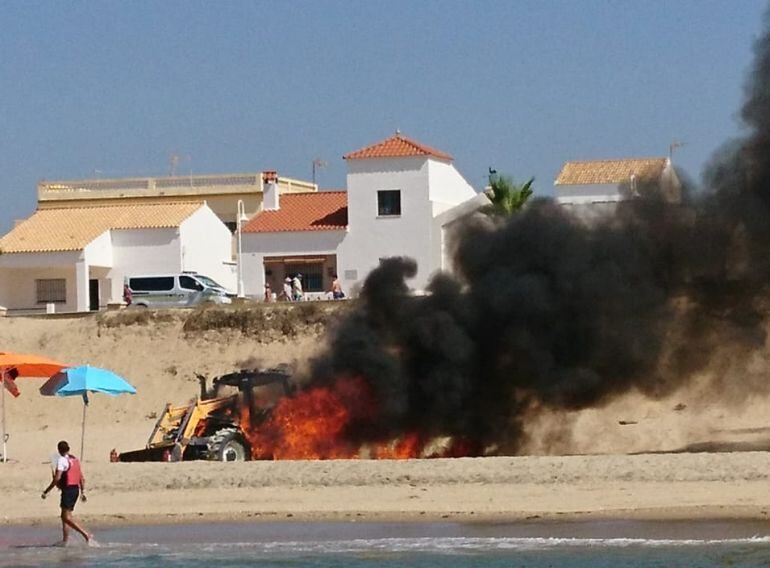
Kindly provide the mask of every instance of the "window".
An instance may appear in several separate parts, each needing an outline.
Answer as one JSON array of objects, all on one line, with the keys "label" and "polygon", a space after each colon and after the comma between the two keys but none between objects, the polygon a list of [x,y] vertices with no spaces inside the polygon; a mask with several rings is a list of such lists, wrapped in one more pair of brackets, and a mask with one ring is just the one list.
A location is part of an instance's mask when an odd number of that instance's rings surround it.
[{"label": "window", "polygon": [[221,285],[212,279],[206,276],[201,274],[197,274],[196,279],[201,283],[211,288],[223,288]]},{"label": "window", "polygon": [[323,282],[323,269],[322,265],[310,265],[305,268],[306,272],[305,277],[305,289],[309,292],[320,292],[324,291]]},{"label": "window", "polygon": [[400,190],[383,190],[377,192],[378,208],[378,216],[397,216],[401,215],[401,209]]},{"label": "window", "polygon": [[159,277],[131,278],[129,284],[132,291],[171,291],[174,287],[174,279],[173,275],[168,277]]},{"label": "window", "polygon": [[304,292],[324,292],[323,279],[323,264],[318,264],[300,264],[302,265],[290,264],[286,264],[286,273],[293,275],[298,273],[302,274],[301,280]]},{"label": "window", "polygon": [[190,290],[199,291],[203,290],[203,286],[197,281],[193,277],[183,275],[179,277],[180,287],[184,289]]},{"label": "window", "polygon": [[58,303],[66,303],[66,279],[35,279],[36,291],[37,304]]}]

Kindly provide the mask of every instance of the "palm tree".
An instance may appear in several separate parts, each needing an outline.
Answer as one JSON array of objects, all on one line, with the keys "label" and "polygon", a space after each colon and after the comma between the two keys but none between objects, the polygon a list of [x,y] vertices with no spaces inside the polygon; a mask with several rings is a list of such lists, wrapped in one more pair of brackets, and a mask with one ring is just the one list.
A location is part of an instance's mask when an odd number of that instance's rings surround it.
[{"label": "palm tree", "polygon": [[522,209],[533,193],[532,185],[534,181],[533,177],[523,184],[516,184],[511,177],[504,176],[500,176],[495,173],[491,173],[489,177],[490,189],[486,193],[491,203],[482,210],[488,215],[505,217],[510,216]]}]

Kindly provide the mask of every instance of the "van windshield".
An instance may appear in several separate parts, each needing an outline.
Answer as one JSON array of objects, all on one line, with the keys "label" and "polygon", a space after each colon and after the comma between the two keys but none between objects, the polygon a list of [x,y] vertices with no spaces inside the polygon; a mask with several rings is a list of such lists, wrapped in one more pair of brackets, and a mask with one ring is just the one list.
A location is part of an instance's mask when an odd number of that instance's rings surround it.
[{"label": "van windshield", "polygon": [[220,284],[208,277],[202,275],[196,274],[195,277],[198,281],[210,288],[224,288]]}]

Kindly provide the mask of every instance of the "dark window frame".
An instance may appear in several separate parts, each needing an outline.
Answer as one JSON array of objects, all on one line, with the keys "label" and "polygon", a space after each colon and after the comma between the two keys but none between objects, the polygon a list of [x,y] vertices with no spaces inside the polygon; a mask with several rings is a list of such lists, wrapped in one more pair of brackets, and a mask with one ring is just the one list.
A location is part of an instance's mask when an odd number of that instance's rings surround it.
[{"label": "dark window frame", "polygon": [[377,190],[377,217],[396,217],[401,216],[402,212],[401,201],[401,189],[392,189],[388,190]]},{"label": "dark window frame", "polygon": [[[188,275],[180,275],[179,278],[179,282],[180,288],[185,290],[196,291],[203,291],[203,285],[194,278]],[[190,286],[184,284],[188,280],[191,282]]]}]

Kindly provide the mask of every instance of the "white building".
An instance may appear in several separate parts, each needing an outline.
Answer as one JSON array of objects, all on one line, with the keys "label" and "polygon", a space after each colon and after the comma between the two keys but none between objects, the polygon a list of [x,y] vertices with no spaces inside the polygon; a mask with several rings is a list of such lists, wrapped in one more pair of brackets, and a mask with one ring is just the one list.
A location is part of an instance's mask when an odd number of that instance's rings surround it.
[{"label": "white building", "polygon": [[137,274],[156,274],[196,271],[209,276],[231,290],[235,290],[235,266],[231,259],[231,234],[227,227],[205,203],[126,204],[101,206],[40,209],[0,239],[0,303],[11,311],[24,312],[45,311],[48,304],[54,304],[56,311],[88,311],[121,301],[124,277]]},{"label": "white building", "polygon": [[334,191],[279,195],[276,186],[268,185],[265,191],[265,211],[255,216],[243,229],[242,264],[245,295],[262,297],[265,283],[270,284],[272,292],[280,294],[285,277],[302,274],[305,292],[320,297],[329,289],[338,265],[340,245],[347,236],[348,215],[346,191]]},{"label": "white building", "polygon": [[470,213],[489,201],[471,187],[454,167],[450,155],[406,138],[397,132],[394,136],[344,156],[348,166],[347,191],[280,195],[277,186],[266,187],[263,204],[265,211],[256,215],[243,229],[243,268],[246,294],[260,296],[267,281],[274,292],[279,292],[284,278],[298,272],[302,274],[306,290],[319,295],[328,290],[333,274],[338,274],[345,290],[355,292],[367,275],[384,257],[407,256],[417,260],[418,274],[409,284],[418,291],[425,288],[432,274],[448,267],[446,244],[446,227],[459,216]]},{"label": "white building", "polygon": [[681,183],[669,158],[659,157],[655,158],[633,158],[566,162],[558,174],[554,185],[557,202],[570,208],[584,216],[590,216],[613,211],[617,203],[623,200],[657,194],[667,201],[677,204],[681,199]]}]

